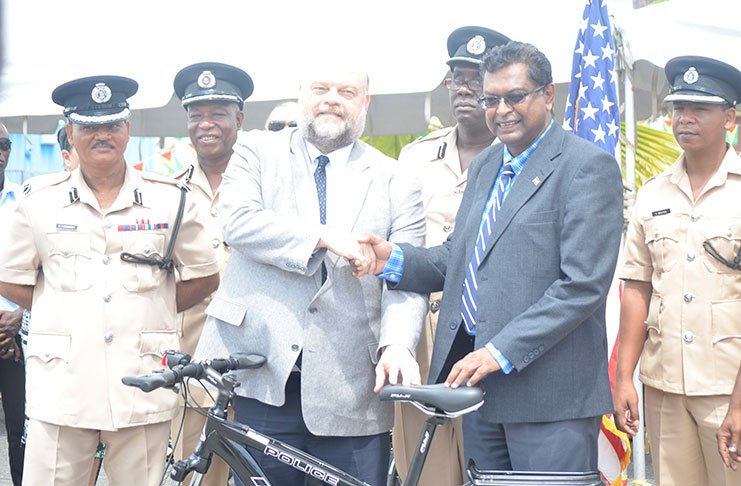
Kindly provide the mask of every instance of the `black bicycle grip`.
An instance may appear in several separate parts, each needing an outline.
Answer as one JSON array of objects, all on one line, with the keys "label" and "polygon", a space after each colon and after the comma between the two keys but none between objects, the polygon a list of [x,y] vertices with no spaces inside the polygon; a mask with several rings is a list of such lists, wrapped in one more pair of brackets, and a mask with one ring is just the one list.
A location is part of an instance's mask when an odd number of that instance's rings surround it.
[{"label": "black bicycle grip", "polygon": [[229,356],[232,361],[233,361],[235,366],[234,369],[253,369],[258,368],[264,365],[266,361],[266,357],[261,355],[255,354],[250,354],[236,353]]},{"label": "black bicycle grip", "polygon": [[174,374],[169,370],[163,372],[140,376],[126,376],[122,378],[122,383],[128,386],[136,387],[145,392],[150,392],[158,388],[165,386],[170,386],[174,384],[175,378]]}]

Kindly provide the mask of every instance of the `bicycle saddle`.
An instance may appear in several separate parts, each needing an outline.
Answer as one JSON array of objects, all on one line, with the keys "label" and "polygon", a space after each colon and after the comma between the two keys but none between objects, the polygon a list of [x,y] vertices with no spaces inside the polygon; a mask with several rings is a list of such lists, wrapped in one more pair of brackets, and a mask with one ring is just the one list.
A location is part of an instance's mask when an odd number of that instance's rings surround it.
[{"label": "bicycle saddle", "polygon": [[384,386],[379,393],[381,400],[406,401],[418,402],[424,405],[442,410],[447,413],[456,413],[470,408],[482,402],[484,393],[482,389],[477,387],[462,387],[455,389],[450,388],[441,383],[439,384],[414,386],[388,385]]}]

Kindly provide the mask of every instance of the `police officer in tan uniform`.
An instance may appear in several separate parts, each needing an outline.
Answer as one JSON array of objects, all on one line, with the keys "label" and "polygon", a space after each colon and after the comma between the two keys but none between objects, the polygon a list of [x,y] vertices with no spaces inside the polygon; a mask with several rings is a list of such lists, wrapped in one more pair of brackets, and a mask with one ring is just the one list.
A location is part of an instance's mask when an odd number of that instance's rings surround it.
[{"label": "police officer in tan uniform", "polygon": [[128,98],[138,90],[136,81],[117,76],[96,76],[71,81],[56,88],[51,98],[66,109],[68,137],[80,157],[79,169],[35,178],[24,186],[24,195],[5,231],[0,232],[0,292],[33,311],[27,350],[27,413],[30,419],[23,482],[24,486],[77,486],[87,483],[99,438],[107,447],[105,469],[111,486],[158,485],[164,466],[170,422],[177,410],[177,396],[167,389],[147,394],[120,383],[123,376],[144,374],[161,367],[162,351],[178,347],[175,314],[208,296],[218,286],[218,265],[194,203],[174,180],[134,170],[123,158],[130,131]]},{"label": "police officer in tan uniform", "polygon": [[[453,231],[457,212],[466,184],[468,166],[473,158],[495,141],[495,135],[490,132],[485,122],[485,111],[477,101],[482,94],[482,80],[479,68],[486,50],[509,41],[507,37],[491,29],[470,26],[457,29],[449,36],[447,43],[450,72],[444,82],[450,93],[450,100],[456,125],[433,132],[407,145],[400,154],[399,161],[414,166],[413,171],[422,179],[427,228],[426,247],[441,245]],[[436,431],[420,480],[421,484],[446,486],[463,483],[464,472],[461,419],[450,420]],[[410,404],[396,402],[393,442],[397,470],[402,478],[406,478],[424,422],[428,417]],[[430,295],[430,305],[416,354],[423,383],[427,381],[442,292]]]},{"label": "police officer in tan uniform", "polygon": [[735,124],[735,107],[741,96],[741,71],[723,62],[696,55],[670,59],[665,70],[673,92],[664,100],[673,104],[672,127],[676,139],[685,152],[662,174],[648,181],[638,193],[629,228],[619,277],[626,281],[622,300],[618,365],[614,399],[616,422],[620,429],[635,436],[640,418],[637,395],[631,378],[640,356],[640,379],[645,386],[646,424],[650,441],[657,486],[728,486],[741,484],[741,472],[724,469],[714,437],[725,415],[741,359],[741,198],[741,160],[725,140],[725,132]]},{"label": "police officer in tan uniform", "polygon": [[[219,188],[222,174],[227,166],[244,117],[242,110],[244,102],[253,92],[253,82],[249,75],[241,69],[221,63],[208,62],[191,65],[182,69],[174,78],[174,88],[186,111],[189,135],[197,155],[197,162],[176,173],[174,178],[192,188],[191,196],[203,218],[210,246],[215,250],[221,273],[226,266],[229,256],[229,247],[224,243],[218,221]],[[175,460],[190,456],[198,442],[205,423],[205,416],[192,409],[186,409],[180,432],[181,420],[173,420],[171,433],[174,440],[180,434],[180,438],[175,447]],[[178,315],[178,334],[181,350],[193,355],[206,319],[205,309],[211,300],[211,296]],[[215,456],[203,481],[202,486],[225,486],[228,475],[228,466],[219,458]],[[213,402],[208,394],[196,385],[190,387],[190,393],[197,404],[204,408],[211,406]]]}]

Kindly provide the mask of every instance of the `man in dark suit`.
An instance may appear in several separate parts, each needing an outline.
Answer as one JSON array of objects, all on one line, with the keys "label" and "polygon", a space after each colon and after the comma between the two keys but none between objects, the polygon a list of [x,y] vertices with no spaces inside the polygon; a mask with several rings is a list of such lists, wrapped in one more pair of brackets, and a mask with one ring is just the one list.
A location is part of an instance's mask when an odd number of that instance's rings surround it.
[{"label": "man in dark suit", "polygon": [[594,145],[563,131],[552,119],[554,88],[549,60],[532,45],[512,42],[491,50],[484,59],[484,95],[481,100],[490,130],[503,142],[486,149],[471,162],[467,187],[456,220],[456,229],[443,245],[427,249],[406,244],[392,245],[371,235],[360,241],[372,243],[378,260],[372,267],[395,288],[423,292],[444,291],[430,372],[430,382],[443,381],[451,387],[480,384],[487,390],[485,405],[477,412],[464,416],[464,446],[466,459],[473,458],[480,469],[584,471],[597,470],[597,442],[602,415],[611,411],[605,336],[605,300],[615,266],[622,227],[621,172],[614,158]]}]

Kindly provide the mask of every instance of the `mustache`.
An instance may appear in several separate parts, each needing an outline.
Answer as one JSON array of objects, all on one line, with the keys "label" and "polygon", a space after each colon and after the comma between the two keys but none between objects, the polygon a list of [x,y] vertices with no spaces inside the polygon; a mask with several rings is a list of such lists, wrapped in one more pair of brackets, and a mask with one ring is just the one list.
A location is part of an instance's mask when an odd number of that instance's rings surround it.
[{"label": "mustache", "polygon": [[331,105],[320,105],[316,111],[315,114],[322,113],[329,113],[337,115],[342,117],[344,114],[343,110],[340,107]]},{"label": "mustache", "polygon": [[93,149],[101,147],[113,149],[115,148],[113,145],[107,142],[103,141],[98,141],[93,145]]}]

